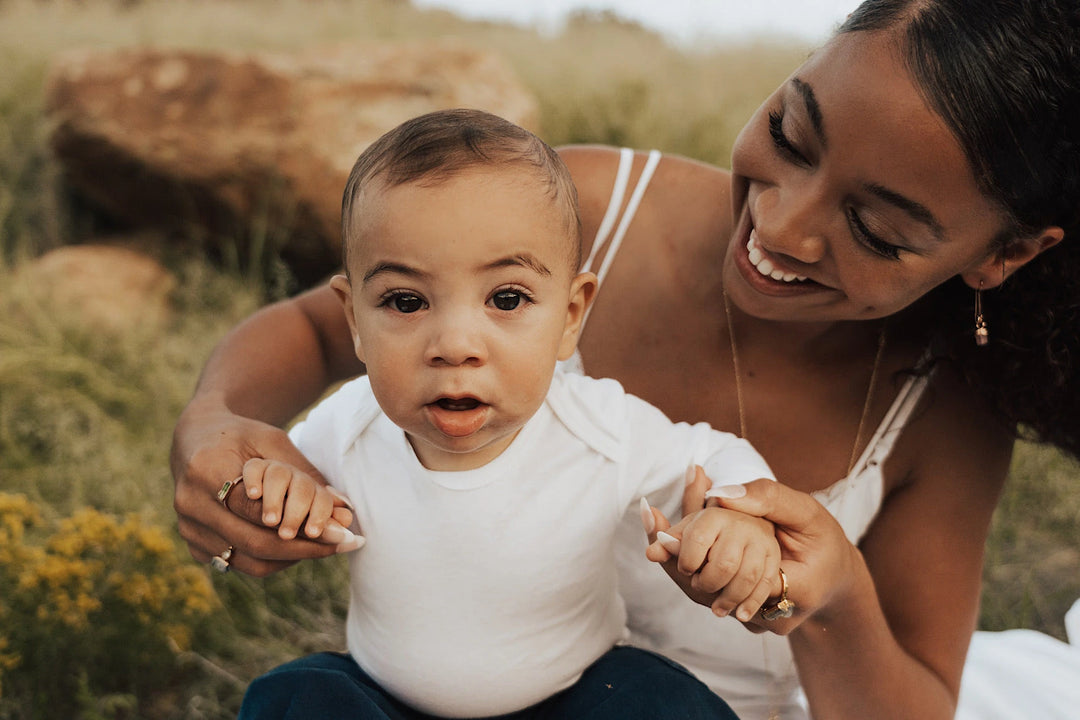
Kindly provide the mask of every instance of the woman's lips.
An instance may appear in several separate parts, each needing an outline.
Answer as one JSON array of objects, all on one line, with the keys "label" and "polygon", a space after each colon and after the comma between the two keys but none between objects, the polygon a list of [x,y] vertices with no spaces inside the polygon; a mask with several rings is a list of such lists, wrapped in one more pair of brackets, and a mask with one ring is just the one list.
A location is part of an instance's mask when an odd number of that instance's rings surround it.
[{"label": "woman's lips", "polygon": [[482,428],[487,419],[489,406],[474,398],[469,397],[461,398],[446,398],[441,398],[427,406],[429,415],[434,426],[438,431],[447,436],[457,438],[470,436]]},{"label": "woman's lips", "polygon": [[751,228],[745,243],[740,243],[735,252],[735,266],[746,284],[760,294],[779,297],[785,297],[820,291],[826,287],[804,276],[779,267],[777,262],[773,260],[759,244],[755,229]]},{"label": "woman's lips", "polygon": [[760,274],[773,280],[789,283],[807,281],[807,277],[782,270],[775,266],[771,260],[766,257],[758,244],[756,230],[751,229],[748,241],[746,245],[748,257],[751,264]]}]

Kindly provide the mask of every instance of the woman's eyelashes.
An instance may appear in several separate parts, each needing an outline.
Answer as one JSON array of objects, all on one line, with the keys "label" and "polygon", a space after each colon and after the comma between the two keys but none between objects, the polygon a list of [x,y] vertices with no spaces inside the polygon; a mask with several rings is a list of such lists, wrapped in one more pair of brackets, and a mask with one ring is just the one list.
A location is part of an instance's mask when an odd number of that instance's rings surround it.
[{"label": "woman's eyelashes", "polygon": [[847,212],[853,234],[858,240],[872,251],[883,257],[895,260],[899,258],[902,247],[886,242],[869,229],[855,209],[851,208]]},{"label": "woman's eyelashes", "polygon": [[[849,209],[847,213],[852,232],[856,239],[866,247],[880,256],[890,259],[898,259],[901,247],[889,243],[883,240],[870,229],[854,209]],[[783,113],[779,111],[770,111],[768,118],[768,126],[773,145],[781,156],[802,167],[808,167],[812,164],[803,153],[798,150],[785,133],[783,127]]]},{"label": "woman's eyelashes", "polygon": [[810,162],[792,143],[783,130],[783,114],[778,111],[771,111],[768,116],[768,128],[774,146],[783,157],[802,166],[809,166]]}]

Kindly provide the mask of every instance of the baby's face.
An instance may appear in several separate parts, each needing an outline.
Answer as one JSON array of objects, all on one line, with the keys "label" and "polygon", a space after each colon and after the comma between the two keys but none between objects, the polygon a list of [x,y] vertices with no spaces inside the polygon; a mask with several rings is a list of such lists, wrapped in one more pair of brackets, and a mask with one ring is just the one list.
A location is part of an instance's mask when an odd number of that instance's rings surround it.
[{"label": "baby's face", "polygon": [[571,266],[573,240],[564,215],[538,177],[521,169],[480,167],[432,185],[408,184],[378,191],[364,200],[354,234],[359,240],[350,250],[351,283],[339,275],[332,283],[345,304],[358,356],[366,365],[374,393],[388,417],[405,430],[420,461],[428,468],[444,471],[480,467],[501,453],[544,400],[557,361],[573,353],[582,316],[596,286],[592,274],[577,275]]}]

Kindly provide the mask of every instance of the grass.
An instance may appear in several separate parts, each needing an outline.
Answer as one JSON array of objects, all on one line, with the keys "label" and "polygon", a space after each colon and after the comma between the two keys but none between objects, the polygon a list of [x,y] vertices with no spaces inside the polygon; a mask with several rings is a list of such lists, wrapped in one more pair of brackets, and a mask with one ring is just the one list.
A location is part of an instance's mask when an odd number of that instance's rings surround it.
[{"label": "grass", "polygon": [[[0,492],[20,492],[42,505],[52,518],[66,517],[84,505],[119,514],[134,512],[160,527],[175,528],[167,457],[172,427],[213,344],[230,326],[287,285],[271,249],[236,256],[226,268],[158,247],[161,260],[177,277],[168,323],[153,331],[112,335],[88,327],[19,279],[25,261],[54,246],[95,238],[99,220],[66,193],[47,149],[48,123],[42,112],[43,85],[51,59],[69,48],[138,45],[285,51],[332,42],[364,43],[449,36],[503,54],[540,101],[542,134],[550,143],[599,142],[651,147],[725,165],[737,130],[766,95],[806,54],[807,48],[766,43],[680,52],[635,25],[582,16],[556,36],[492,23],[465,22],[441,11],[422,12],[393,0],[354,2],[286,0],[269,4],[235,0],[159,2],[0,2],[0,170]],[[344,562],[340,560],[300,566],[262,581],[235,575],[210,577],[222,602],[216,633],[178,655],[182,665],[199,680],[170,694],[168,704],[145,699],[138,712],[153,718],[232,718],[244,687],[253,675],[304,652],[340,647],[346,592]],[[988,630],[1028,626],[1063,638],[1062,613],[1080,593],[1080,467],[1051,450],[1021,443],[994,524],[987,557],[981,625]],[[86,717],[132,717],[121,703]],[[0,694],[0,719],[30,717],[6,705]],[[274,245],[273,228],[263,228],[266,249]]]}]

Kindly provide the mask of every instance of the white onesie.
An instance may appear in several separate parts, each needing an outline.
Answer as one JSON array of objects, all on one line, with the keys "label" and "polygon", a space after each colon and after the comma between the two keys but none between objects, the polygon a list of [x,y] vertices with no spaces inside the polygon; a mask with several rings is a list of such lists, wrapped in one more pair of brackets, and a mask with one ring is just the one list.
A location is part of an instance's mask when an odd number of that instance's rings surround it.
[{"label": "white onesie", "polygon": [[[702,424],[671,423],[660,411],[628,393],[618,383],[557,371],[544,404],[501,455],[476,471],[435,472],[421,466],[404,434],[378,407],[366,377],[351,381],[314,409],[289,435],[332,485],[351,499],[367,544],[351,556],[351,599],[347,622],[348,648],[357,663],[386,690],[420,711],[447,717],[472,717],[502,714],[530,706],[572,685],[589,665],[627,636],[625,606],[617,591],[613,543],[621,519],[642,494],[667,507],[681,496],[685,471],[690,463],[704,464],[712,479],[727,484],[774,477],[765,462],[745,441]],[[658,565],[649,569],[674,587]]]}]

